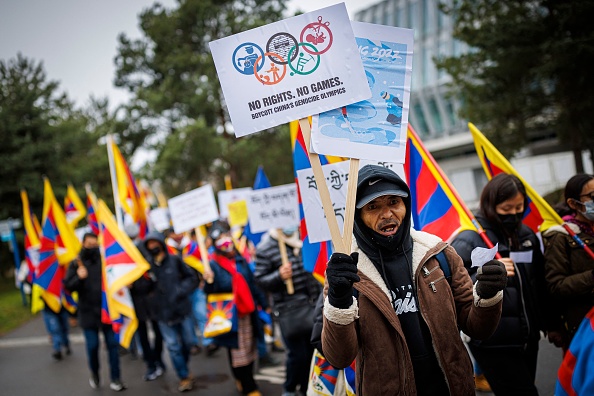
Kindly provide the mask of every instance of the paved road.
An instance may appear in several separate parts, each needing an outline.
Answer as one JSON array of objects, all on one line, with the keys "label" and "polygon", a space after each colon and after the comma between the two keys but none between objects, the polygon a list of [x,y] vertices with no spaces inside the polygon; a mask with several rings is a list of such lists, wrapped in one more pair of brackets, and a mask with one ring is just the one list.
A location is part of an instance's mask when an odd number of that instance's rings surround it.
[{"label": "paved road", "polygon": [[[92,396],[114,394],[107,386],[108,373],[107,358],[104,350],[101,351],[101,373],[103,388],[98,391],[91,389],[88,384],[88,372],[83,338],[79,329],[73,329],[71,337],[73,354],[58,363],[51,358],[51,348],[40,316],[16,330],[0,339],[0,394],[9,396],[32,395],[42,395],[46,396],[61,395]],[[212,357],[206,357],[203,353],[192,357],[189,368],[197,378],[197,389],[189,394],[224,396],[238,396],[229,368],[225,350],[220,350]],[[152,383],[141,380],[146,368],[141,360],[132,360],[130,356],[121,356],[122,376],[129,389],[124,394],[130,396],[167,395],[176,394],[177,378],[171,369],[162,377]],[[541,396],[553,396],[557,369],[561,360],[560,350],[553,347],[546,341],[542,340],[537,373],[537,385]],[[280,396],[282,390],[282,383],[284,379],[284,364],[279,366],[261,369],[256,376],[262,395]],[[283,354],[275,353],[275,357],[280,360],[284,358]],[[476,392],[480,396],[491,396],[491,393]],[[167,355],[164,362],[169,363]]]}]

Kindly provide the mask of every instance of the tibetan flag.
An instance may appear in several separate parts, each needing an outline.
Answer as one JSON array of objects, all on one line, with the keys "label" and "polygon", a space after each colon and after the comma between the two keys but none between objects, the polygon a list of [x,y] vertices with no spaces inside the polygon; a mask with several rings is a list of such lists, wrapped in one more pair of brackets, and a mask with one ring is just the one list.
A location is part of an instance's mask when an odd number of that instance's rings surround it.
[{"label": "tibetan flag", "polygon": [[91,191],[87,191],[87,220],[88,224],[92,231],[95,235],[99,235],[99,227],[97,219],[96,212],[95,208],[97,200],[95,196]]},{"label": "tibetan flag", "polygon": [[77,303],[77,299],[75,298],[76,294],[77,293],[72,294],[72,293],[65,289],[63,289],[62,292],[62,296],[61,301],[62,305],[68,312],[72,314],[76,313],[78,305]]},{"label": "tibetan flag", "polygon": [[64,201],[64,210],[68,224],[74,229],[77,225],[79,221],[85,217],[86,213],[85,207],[79,196],[73,186],[69,184],[67,188],[67,192]]},{"label": "tibetan flag", "polygon": [[559,396],[590,395],[594,395],[594,377],[592,374],[592,365],[594,361],[594,308],[592,308],[582,321],[567,351],[559,368],[555,395]]},{"label": "tibetan flag", "polygon": [[238,316],[236,306],[234,302],[235,298],[233,293],[216,293],[207,295],[207,322],[204,329],[203,336],[207,338],[215,337],[230,332],[236,332],[238,329]]},{"label": "tibetan flag", "polygon": [[310,373],[310,386],[314,391],[316,395],[333,396],[337,390],[337,383],[342,374],[342,370],[336,368],[326,361],[323,355],[316,350],[314,350],[314,354],[312,367],[313,369]]},{"label": "tibetan flag", "polygon": [[137,327],[137,320],[128,286],[143,275],[151,267],[127,235],[119,229],[113,216],[106,204],[99,199],[97,206],[97,216],[99,223],[99,240],[102,259],[107,305],[110,319],[115,322],[114,326],[119,326],[116,332],[119,336],[119,341],[121,345],[127,348]]},{"label": "tibetan flag", "polygon": [[144,239],[148,231],[147,211],[148,205],[144,199],[132,174],[124,157],[115,143],[111,141],[110,146],[112,151],[118,192],[118,198],[123,211],[129,215],[135,223],[139,224],[139,238]]},{"label": "tibetan flag", "polygon": [[23,211],[24,244],[25,254],[25,258],[28,269],[28,273],[27,280],[29,283],[33,283],[33,278],[39,263],[39,255],[40,243],[39,234],[34,223],[34,218],[29,203],[28,196],[25,190],[21,190],[21,196]]},{"label": "tibetan flag", "polygon": [[345,382],[346,394],[348,396],[356,396],[356,361],[353,361],[350,366],[344,369],[343,373],[345,378]]},{"label": "tibetan flag", "polygon": [[[308,237],[303,208],[297,177],[297,171],[311,167],[308,151],[305,145],[303,136],[298,121],[292,121],[290,125],[293,152],[294,174],[295,182],[297,186],[300,217],[300,235],[303,242],[302,252],[304,267],[307,271],[311,272],[317,280],[323,283],[324,279],[327,262],[332,252],[331,241],[315,243],[310,243]],[[319,155],[320,161],[322,165],[344,161],[346,158]]]},{"label": "tibetan flag", "polygon": [[427,232],[439,236],[443,241],[448,241],[463,230],[476,230],[467,213],[464,202],[458,199],[458,195],[449,181],[435,160],[422,143],[414,130],[409,124],[408,131],[406,159],[404,167],[411,193],[411,213],[415,229]]},{"label": "tibetan flag", "polygon": [[475,148],[480,160],[486,175],[489,180],[498,174],[505,173],[518,177],[525,187],[528,197],[528,206],[525,210],[524,214],[523,223],[533,230],[536,233],[544,231],[554,225],[561,225],[563,222],[559,215],[553,209],[516,171],[510,163],[491,143],[472,123],[468,123],[469,127],[474,140]]},{"label": "tibetan flag", "polygon": [[[67,265],[76,258],[80,250],[81,245],[72,228],[68,223],[65,215],[61,207],[58,203],[55,197],[49,180],[45,177],[44,182],[44,203],[42,221],[42,232],[45,238],[52,240],[55,245],[56,256],[61,265]],[[46,243],[46,248],[49,246]]]},{"label": "tibetan flag", "polygon": [[182,250],[182,259],[186,264],[202,274],[204,273],[204,267],[201,260],[201,256],[199,246],[197,242],[190,240],[189,243],[184,246]]}]

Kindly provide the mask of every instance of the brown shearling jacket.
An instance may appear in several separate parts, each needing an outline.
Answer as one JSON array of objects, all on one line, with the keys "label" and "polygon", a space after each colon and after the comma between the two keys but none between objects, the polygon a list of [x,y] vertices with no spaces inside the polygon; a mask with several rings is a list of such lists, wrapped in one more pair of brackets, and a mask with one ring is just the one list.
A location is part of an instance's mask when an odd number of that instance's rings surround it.
[{"label": "brown shearling jacket", "polygon": [[[357,396],[376,395],[416,395],[415,381],[411,359],[398,318],[390,302],[388,288],[372,262],[355,244],[353,251],[359,251],[358,271],[361,281],[354,284],[359,296],[353,299],[353,304],[347,309],[339,309],[330,305],[326,296],[324,307],[324,320],[322,334],[322,345],[325,356],[329,363],[338,368],[347,367],[356,358]],[[452,395],[475,395],[472,364],[459,333],[460,329],[473,338],[482,339],[489,337],[496,328],[501,314],[502,291],[491,299],[479,299],[467,271],[455,250],[436,236],[410,229],[413,240],[412,268],[414,276],[413,282],[417,290],[419,309],[430,330],[434,348]],[[443,249],[452,273],[451,286],[447,282],[435,256]],[[423,266],[428,270],[429,275],[424,275]],[[325,293],[328,287],[326,282]]]}]

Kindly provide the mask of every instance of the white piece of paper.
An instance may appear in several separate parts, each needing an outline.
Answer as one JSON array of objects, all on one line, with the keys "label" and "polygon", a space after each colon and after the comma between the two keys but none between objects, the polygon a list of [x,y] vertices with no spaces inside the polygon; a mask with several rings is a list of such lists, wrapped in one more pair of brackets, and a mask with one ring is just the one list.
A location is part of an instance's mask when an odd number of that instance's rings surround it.
[{"label": "white piece of paper", "polygon": [[531,250],[529,251],[515,251],[510,252],[510,254],[509,258],[516,263],[532,263],[533,255],[533,251]]},{"label": "white piece of paper", "polygon": [[498,251],[498,243],[493,248],[489,249],[488,248],[476,247],[471,253],[471,259],[472,263],[471,267],[482,267],[486,263],[494,259],[495,256]]},{"label": "white piece of paper", "polygon": [[168,208],[156,208],[150,211],[149,216],[150,221],[153,228],[160,232],[162,232],[170,227],[171,220]]}]

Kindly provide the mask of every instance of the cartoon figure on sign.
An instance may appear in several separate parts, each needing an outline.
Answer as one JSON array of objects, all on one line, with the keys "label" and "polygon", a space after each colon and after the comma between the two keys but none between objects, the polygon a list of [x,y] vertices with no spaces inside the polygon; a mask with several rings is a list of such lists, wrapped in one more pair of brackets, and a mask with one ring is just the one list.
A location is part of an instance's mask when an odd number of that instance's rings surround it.
[{"label": "cartoon figure on sign", "polygon": [[332,32],[329,27],[330,25],[329,21],[323,22],[322,16],[318,16],[318,22],[313,22],[305,26],[302,31],[300,37],[300,43],[310,43],[313,45],[318,46],[319,50],[312,51],[304,46],[305,51],[312,55],[319,55],[324,53],[329,50],[333,42],[333,37]]},{"label": "cartoon figure on sign", "polygon": [[385,91],[381,91],[380,96],[385,100],[388,114],[386,119],[390,124],[395,125],[400,124],[401,122],[403,108],[403,104],[401,100],[397,97]]},{"label": "cartoon figure on sign", "polygon": [[[262,58],[263,62],[265,59],[276,60],[276,62],[270,62],[270,67],[262,73],[258,73],[255,66],[253,71],[255,76],[262,84],[267,85],[273,85],[278,83],[285,77],[287,65],[280,63],[283,59],[279,54],[268,52],[263,55],[268,58]],[[277,65],[281,65],[283,71],[279,74],[280,69]],[[257,60],[258,65],[261,59],[260,56]]]},{"label": "cartoon figure on sign", "polygon": [[253,43],[243,43],[234,50],[233,57],[233,63],[236,70],[243,74],[248,75],[254,74],[255,69],[259,71],[264,65],[264,62],[259,60],[264,54],[263,50],[257,45]]},{"label": "cartoon figure on sign", "polygon": [[[291,75],[297,74],[302,75],[307,75],[313,73],[318,67],[320,63],[320,56],[313,53],[318,51],[315,46],[311,44],[303,42],[292,48],[289,52],[289,58],[290,60],[288,64],[292,71]],[[297,57],[292,56],[297,52],[299,53]],[[301,49],[305,50],[309,48],[306,53]],[[296,57],[297,61],[293,61]]]}]

